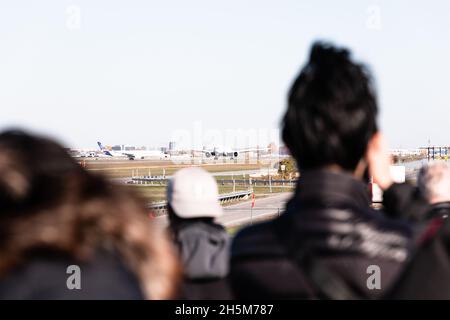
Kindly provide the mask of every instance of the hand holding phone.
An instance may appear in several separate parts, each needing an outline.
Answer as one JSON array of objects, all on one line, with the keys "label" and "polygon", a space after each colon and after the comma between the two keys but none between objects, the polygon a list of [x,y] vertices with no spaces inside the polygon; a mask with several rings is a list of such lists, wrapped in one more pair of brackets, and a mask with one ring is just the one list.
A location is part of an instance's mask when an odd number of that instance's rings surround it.
[{"label": "hand holding phone", "polygon": [[392,162],[391,157],[389,153],[388,145],[384,135],[379,132],[377,132],[372,138],[368,144],[368,148],[366,154],[366,158],[368,166],[370,176],[374,177],[373,178],[373,182],[377,184],[381,189],[386,190],[392,185],[393,181],[390,171],[390,166]]}]

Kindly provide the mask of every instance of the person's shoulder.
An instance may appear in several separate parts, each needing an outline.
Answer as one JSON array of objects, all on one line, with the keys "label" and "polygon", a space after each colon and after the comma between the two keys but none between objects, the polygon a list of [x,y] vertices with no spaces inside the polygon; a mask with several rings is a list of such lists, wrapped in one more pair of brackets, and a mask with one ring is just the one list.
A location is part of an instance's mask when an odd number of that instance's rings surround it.
[{"label": "person's shoulder", "polygon": [[281,246],[275,229],[279,218],[274,220],[258,223],[244,228],[237,233],[232,242],[232,258],[233,258],[251,255],[279,255],[284,253],[283,247]]},{"label": "person's shoulder", "polygon": [[186,238],[197,237],[206,237],[213,236],[222,238],[226,239],[230,237],[226,229],[221,225],[214,222],[207,222],[209,223],[201,222],[194,222],[192,223],[186,223],[178,229],[177,234],[178,232],[178,237],[182,239],[188,237]]},{"label": "person's shoulder", "polygon": [[33,256],[10,272],[0,278],[0,298],[9,299],[142,299],[142,293],[137,279],[130,271],[116,254],[103,250],[99,250],[87,261],[79,261],[65,254],[58,252],[44,252]]}]

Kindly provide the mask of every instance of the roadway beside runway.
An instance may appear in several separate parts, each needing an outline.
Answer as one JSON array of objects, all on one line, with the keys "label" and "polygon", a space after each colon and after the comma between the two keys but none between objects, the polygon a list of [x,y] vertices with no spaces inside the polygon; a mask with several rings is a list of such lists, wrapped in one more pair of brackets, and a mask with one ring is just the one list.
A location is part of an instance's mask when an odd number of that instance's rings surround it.
[{"label": "roadway beside runway", "polygon": [[[217,220],[217,222],[227,227],[232,227],[240,225],[249,224],[253,221],[258,221],[264,219],[268,219],[277,216],[283,212],[287,202],[292,196],[292,192],[286,192],[262,198],[257,198],[255,201],[255,205],[252,211],[251,200],[223,207],[224,211],[224,215]],[[164,227],[168,226],[168,220],[167,215],[165,215],[154,218],[157,223]]]},{"label": "roadway beside runway", "polygon": [[253,209],[251,207],[251,201],[242,202],[224,207],[224,215],[218,219],[218,222],[228,227],[251,223],[253,221],[277,216],[283,212],[287,202],[292,196],[292,192],[286,192],[262,198],[257,198],[255,201],[255,205]]}]

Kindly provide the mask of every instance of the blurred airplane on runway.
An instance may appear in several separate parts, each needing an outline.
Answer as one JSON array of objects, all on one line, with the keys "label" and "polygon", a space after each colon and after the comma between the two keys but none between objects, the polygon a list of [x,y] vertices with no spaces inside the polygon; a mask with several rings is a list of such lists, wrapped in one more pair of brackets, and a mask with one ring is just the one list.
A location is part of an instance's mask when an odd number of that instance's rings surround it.
[{"label": "blurred airplane on runway", "polygon": [[201,152],[208,158],[213,156],[216,161],[220,157],[228,157],[232,160],[237,158],[240,154],[252,152],[268,151],[268,148],[261,148],[239,149],[235,149],[220,147],[215,147],[211,149],[197,150],[193,150],[196,152]]},{"label": "blurred airplane on runway", "polygon": [[161,160],[170,158],[170,155],[158,150],[143,150],[117,151],[109,150],[102,145],[101,142],[97,142],[100,149],[106,156],[122,158],[128,158],[128,160],[142,159],[157,159]]}]

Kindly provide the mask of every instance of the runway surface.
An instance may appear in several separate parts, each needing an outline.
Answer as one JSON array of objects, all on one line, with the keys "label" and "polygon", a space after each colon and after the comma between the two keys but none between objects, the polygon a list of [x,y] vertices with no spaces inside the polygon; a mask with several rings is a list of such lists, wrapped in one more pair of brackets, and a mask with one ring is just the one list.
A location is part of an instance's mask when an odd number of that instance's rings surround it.
[{"label": "runway surface", "polygon": [[[251,222],[277,216],[278,214],[283,212],[287,201],[292,197],[292,193],[283,193],[261,198],[255,199],[255,206],[252,211],[251,205],[251,201],[247,201],[224,207],[224,214],[221,218],[217,219],[218,222],[228,227],[243,224],[247,224]],[[155,219],[157,223],[167,227],[168,222],[166,214]]]}]

